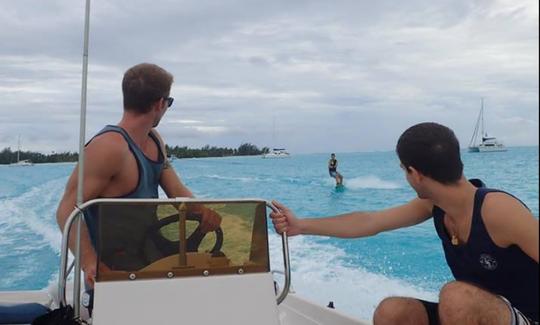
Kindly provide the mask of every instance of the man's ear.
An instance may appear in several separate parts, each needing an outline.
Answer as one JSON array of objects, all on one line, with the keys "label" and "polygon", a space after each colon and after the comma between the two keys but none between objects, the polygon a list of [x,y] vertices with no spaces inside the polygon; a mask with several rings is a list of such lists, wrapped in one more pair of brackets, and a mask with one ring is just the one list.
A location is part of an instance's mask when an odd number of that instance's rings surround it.
[{"label": "man's ear", "polygon": [[424,176],[424,175],[413,167],[412,166],[408,166],[407,168],[410,176],[415,182],[419,183],[423,180]]},{"label": "man's ear", "polygon": [[161,110],[161,109],[163,105],[163,100],[165,99],[161,98],[153,102],[151,106],[152,108],[152,110]]}]

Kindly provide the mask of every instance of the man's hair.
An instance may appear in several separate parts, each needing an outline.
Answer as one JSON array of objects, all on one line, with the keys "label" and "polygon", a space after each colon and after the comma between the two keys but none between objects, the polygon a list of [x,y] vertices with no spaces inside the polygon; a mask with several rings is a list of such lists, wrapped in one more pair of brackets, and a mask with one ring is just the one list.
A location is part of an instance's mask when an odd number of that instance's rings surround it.
[{"label": "man's hair", "polygon": [[433,122],[428,122],[415,125],[406,130],[400,137],[396,147],[396,151],[403,166],[407,169],[411,166],[423,174],[443,184],[451,184],[456,182],[462,177],[463,165],[460,155],[459,143],[453,131],[447,127]]},{"label": "man's hair", "polygon": [[169,97],[171,86],[173,82],[173,76],[168,72],[162,68],[154,64],[147,63],[143,63],[134,66],[125,72],[122,83],[123,99],[124,109],[143,114],[149,112],[151,105],[159,99]]}]

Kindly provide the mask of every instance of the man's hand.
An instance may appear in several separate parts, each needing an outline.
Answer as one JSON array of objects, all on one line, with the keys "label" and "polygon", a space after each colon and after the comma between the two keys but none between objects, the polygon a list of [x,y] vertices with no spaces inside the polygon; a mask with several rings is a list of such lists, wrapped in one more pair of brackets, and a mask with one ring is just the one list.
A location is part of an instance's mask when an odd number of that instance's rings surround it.
[{"label": "man's hand", "polygon": [[222,219],[220,215],[211,209],[205,207],[201,207],[197,212],[197,213],[201,214],[201,222],[200,226],[203,233],[211,232],[216,230],[220,227]]},{"label": "man's hand", "polygon": [[276,231],[280,234],[286,231],[288,236],[294,236],[302,233],[301,226],[301,221],[296,217],[292,211],[282,204],[276,201],[272,201],[273,206],[277,209],[270,213],[270,215]]},{"label": "man's hand", "polygon": [[[97,259],[95,255],[95,254],[92,256],[86,257],[84,262],[83,263],[82,268],[84,272],[85,278],[85,282],[90,288],[94,288],[95,281],[97,273]],[[99,262],[99,271],[102,272],[107,272],[111,271],[109,267],[108,267],[103,263]]]}]

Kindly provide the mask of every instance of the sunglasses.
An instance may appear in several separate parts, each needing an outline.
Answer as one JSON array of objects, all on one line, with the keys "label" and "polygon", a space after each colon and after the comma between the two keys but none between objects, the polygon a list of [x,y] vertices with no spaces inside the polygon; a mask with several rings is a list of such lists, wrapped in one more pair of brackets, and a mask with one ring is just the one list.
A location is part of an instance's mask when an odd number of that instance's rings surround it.
[{"label": "sunglasses", "polygon": [[174,98],[172,97],[164,97],[164,99],[165,99],[167,103],[167,107],[171,107],[174,101]]}]

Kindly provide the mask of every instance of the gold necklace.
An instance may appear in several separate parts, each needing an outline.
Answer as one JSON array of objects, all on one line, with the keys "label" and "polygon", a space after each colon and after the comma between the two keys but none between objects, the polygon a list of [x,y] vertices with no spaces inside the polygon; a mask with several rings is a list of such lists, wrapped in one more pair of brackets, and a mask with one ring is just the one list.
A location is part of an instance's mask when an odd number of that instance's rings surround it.
[{"label": "gold necklace", "polygon": [[458,237],[454,234],[452,234],[451,239],[451,241],[452,245],[457,246],[459,245],[459,241]]}]

